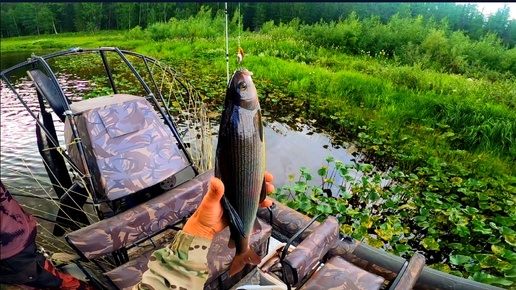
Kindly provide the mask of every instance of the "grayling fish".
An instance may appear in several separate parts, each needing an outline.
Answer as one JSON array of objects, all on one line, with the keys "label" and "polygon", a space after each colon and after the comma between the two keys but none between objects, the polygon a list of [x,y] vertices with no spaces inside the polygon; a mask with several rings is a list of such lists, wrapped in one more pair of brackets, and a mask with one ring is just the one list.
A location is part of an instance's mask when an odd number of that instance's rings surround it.
[{"label": "grayling fish", "polygon": [[232,240],[236,249],[236,255],[230,267],[229,273],[230,277],[242,270],[246,264],[259,264],[261,259],[249,246],[250,234],[255,221],[259,203],[266,198],[265,173],[265,152],[264,135],[259,102],[256,88],[251,78],[252,73],[245,69],[241,69],[234,73],[227,89],[225,101],[225,107],[221,117],[215,164],[215,177],[220,178],[226,188],[222,203],[225,213],[229,220]]}]

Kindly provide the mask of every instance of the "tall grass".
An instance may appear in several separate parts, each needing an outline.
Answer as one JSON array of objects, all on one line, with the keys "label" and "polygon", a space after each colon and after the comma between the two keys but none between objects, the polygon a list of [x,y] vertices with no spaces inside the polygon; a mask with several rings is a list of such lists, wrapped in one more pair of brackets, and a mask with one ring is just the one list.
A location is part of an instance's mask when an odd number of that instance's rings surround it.
[{"label": "tall grass", "polygon": [[[275,93],[306,100],[311,105],[308,113],[314,115],[340,116],[356,126],[371,122],[405,130],[409,128],[439,128],[444,125],[457,135],[453,140],[447,140],[447,148],[466,150],[474,154],[485,152],[501,158],[515,159],[516,87],[512,74],[492,73],[497,63],[502,61],[509,72],[514,65],[512,59],[515,49],[504,49],[493,35],[489,35],[478,42],[470,41],[458,32],[450,32],[429,21],[420,18],[411,19],[395,16],[386,25],[373,18],[359,20],[352,14],[349,18],[329,23],[320,22],[310,27],[295,20],[285,24],[265,23],[259,33],[238,32],[238,12],[230,24],[231,39],[230,45],[235,51],[237,35],[241,35],[241,44],[246,52],[245,65],[255,71],[257,79],[279,87]],[[37,48],[110,45],[139,51],[169,61],[183,60],[199,63],[191,75],[200,74],[225,75],[224,16],[202,8],[197,16],[182,20],[172,19],[167,23],[157,23],[144,30],[136,28],[123,34],[103,32],[93,36],[73,35],[55,35],[34,41],[27,37],[2,40],[2,51]],[[438,62],[448,62],[459,59],[457,71],[472,71],[475,76],[442,73],[444,69]],[[410,52],[402,50],[408,46],[416,48]],[[231,57],[231,67],[236,67],[235,59]],[[408,42],[402,47],[395,46],[401,42]],[[453,52],[449,57],[442,49]],[[482,65],[483,61],[489,62],[489,65]]]},{"label": "tall grass", "polygon": [[[502,48],[491,35],[478,42],[471,41],[458,32],[449,32],[423,20],[396,18],[384,26],[373,18],[361,21],[352,17],[336,22],[307,26],[297,21],[276,25],[272,22],[266,22],[259,33],[241,32],[240,42],[246,53],[243,66],[251,70],[261,99],[262,108],[286,118],[316,120],[315,124],[339,137],[339,141],[352,141],[381,169],[396,167],[404,172],[398,181],[401,187],[411,188],[406,198],[417,200],[429,192],[440,198],[460,197],[460,201],[444,204],[454,210],[471,207],[481,210],[474,218],[484,220],[486,215],[498,227],[509,225],[514,207],[509,204],[516,194],[516,84],[513,73],[515,50]],[[113,46],[132,50],[161,59],[186,75],[207,103],[216,107],[223,103],[226,81],[225,43],[222,16],[203,9],[196,17],[156,24],[146,29],[136,28],[124,33],[116,32],[93,35],[50,35],[41,40],[29,37],[5,39],[0,43],[2,51],[26,49]],[[236,69],[237,23],[233,18],[230,42],[230,68]],[[465,185],[457,184],[455,194],[447,194],[451,183],[464,180]],[[470,182],[483,185],[472,196]],[[448,232],[450,227],[446,218],[442,230]],[[407,26],[395,36],[398,26]],[[396,46],[399,41],[409,41],[403,46]],[[470,242],[459,240],[466,249]],[[430,215],[428,221],[442,221]],[[476,276],[470,276],[479,281],[484,281]],[[496,236],[494,244],[502,239]],[[415,32],[419,36],[410,39]],[[503,74],[499,68],[507,68]]]}]

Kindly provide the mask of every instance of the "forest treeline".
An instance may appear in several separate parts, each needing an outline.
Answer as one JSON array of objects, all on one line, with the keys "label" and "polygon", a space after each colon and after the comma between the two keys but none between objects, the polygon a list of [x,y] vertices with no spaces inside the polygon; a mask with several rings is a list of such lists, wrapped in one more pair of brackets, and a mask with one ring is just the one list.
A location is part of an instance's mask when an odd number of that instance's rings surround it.
[{"label": "forest treeline", "polygon": [[[516,43],[516,20],[509,20],[509,7],[500,8],[494,15],[485,17],[474,4],[458,5],[451,3],[320,3],[313,2],[293,3],[269,3],[253,2],[241,3],[231,2],[228,9],[231,17],[239,7],[242,12],[243,28],[258,32],[264,23],[272,20],[276,24],[288,22],[297,17],[303,24],[314,24],[322,20],[328,22],[346,18],[354,11],[360,20],[375,15],[384,25],[397,13],[402,17],[416,18],[420,16],[429,21],[434,21],[454,31],[461,30],[467,36],[474,40],[479,40],[489,34],[496,34],[506,46],[513,47]],[[224,2],[144,2],[140,3],[134,2],[71,2],[63,3],[24,2],[20,3],[1,3],[1,36],[6,37],[54,33],[108,30],[127,30],[138,26],[145,28],[157,22],[168,22],[171,18],[184,19],[197,14],[203,5],[209,7],[213,14],[224,9]]]}]

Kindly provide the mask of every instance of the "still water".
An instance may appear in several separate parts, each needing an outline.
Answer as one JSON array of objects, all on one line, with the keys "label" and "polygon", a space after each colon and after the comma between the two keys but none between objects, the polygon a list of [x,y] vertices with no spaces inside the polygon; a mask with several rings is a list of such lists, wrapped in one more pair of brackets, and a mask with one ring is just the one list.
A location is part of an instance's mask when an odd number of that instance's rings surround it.
[{"label": "still water", "polygon": [[[35,121],[12,92],[2,81],[0,111],[1,123],[0,156],[2,181],[14,192],[35,194],[41,196],[52,195],[51,186],[39,153],[36,141]],[[305,124],[296,124],[295,128],[283,123],[275,121],[270,117],[264,117],[266,148],[266,168],[275,176],[274,185],[279,186],[289,183],[289,175],[299,176],[299,170],[301,166],[311,168],[314,173],[324,163],[327,156],[331,156],[346,163],[351,163],[352,156],[346,149],[333,147],[329,135],[317,133],[309,126]],[[71,74],[55,72],[67,96],[76,96],[79,100],[89,86],[89,82],[82,77]],[[35,88],[27,81],[16,83],[16,87],[32,111],[36,112],[40,109],[35,95]],[[2,69],[12,66],[27,59],[31,52],[17,52],[15,53],[1,53]],[[54,114],[55,125],[61,144],[65,144],[62,137],[63,125]],[[36,207],[46,207],[38,200],[24,201]],[[216,145],[216,134],[212,139],[214,149]],[[213,123],[214,132],[218,129],[218,125]],[[38,56],[48,52],[37,52]]]},{"label": "still water", "polygon": [[[30,188],[36,180],[46,181],[46,173],[41,160],[36,142],[35,121],[6,86],[2,83],[0,122],[1,122],[1,152],[0,156],[2,181],[8,185],[15,185],[19,188]],[[345,149],[332,147],[329,135],[315,133],[308,125],[300,124],[294,129],[288,125],[274,121],[269,122],[267,118],[264,118],[266,147],[266,167],[275,177],[275,182],[278,186],[287,183],[289,174],[297,175],[300,166],[312,168],[314,173],[328,155],[347,163],[353,158]],[[54,115],[55,124],[58,136],[62,136],[63,128],[63,123]],[[36,112],[39,108],[36,98],[27,104]],[[61,75],[59,79],[63,82],[77,81],[65,75]],[[62,137],[59,143],[64,144]],[[215,147],[216,135],[213,139]],[[35,89],[29,87],[25,89]]]},{"label": "still water", "polygon": [[[35,121],[13,92],[7,86],[2,80],[0,90],[0,176],[3,182],[16,198],[29,212],[38,217],[38,243],[49,251],[75,253],[62,238],[58,238],[52,234],[54,224],[45,219],[54,221],[60,204],[52,198],[56,198],[37,146]],[[315,129],[305,124],[298,123],[292,126],[276,121],[278,116],[268,116],[263,118],[266,146],[266,169],[274,175],[274,184],[278,187],[289,183],[289,174],[299,178],[299,168],[303,166],[311,169],[314,174],[323,163],[328,155],[349,164],[354,157],[343,148],[333,148],[329,135],[316,133]],[[93,77],[84,74],[78,75],[64,71],[54,70],[64,93],[74,101],[80,101],[96,84],[90,81]],[[14,75],[23,78],[14,84],[16,89],[31,111],[35,113],[39,112],[39,105],[36,95],[36,89],[28,79],[26,72],[19,70]],[[18,52],[14,53],[1,53],[2,70],[24,61],[30,56],[32,52]],[[63,124],[55,114],[52,115],[60,144],[64,149]],[[212,136],[212,149],[216,148],[218,124],[218,117],[213,117],[211,122]],[[84,209],[92,222],[98,220],[88,204]],[[38,51],[36,55],[43,55],[48,52]],[[180,131],[186,125],[178,124]],[[87,67],[95,67],[89,62]]]}]

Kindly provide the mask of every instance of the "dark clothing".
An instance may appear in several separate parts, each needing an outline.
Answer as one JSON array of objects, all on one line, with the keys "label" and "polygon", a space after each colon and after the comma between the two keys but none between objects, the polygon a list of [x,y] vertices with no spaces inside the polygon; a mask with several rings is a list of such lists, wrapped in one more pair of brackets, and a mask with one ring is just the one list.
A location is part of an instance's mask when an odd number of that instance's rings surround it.
[{"label": "dark clothing", "polygon": [[33,243],[21,252],[10,258],[0,260],[0,268],[2,275],[0,275],[0,283],[9,284],[21,284],[32,287],[38,287],[59,288],[63,281],[62,279],[53,275],[52,273],[45,269],[46,258],[40,253],[36,252],[36,245]]},{"label": "dark clothing", "polygon": [[37,229],[36,222],[33,216],[26,213],[6,189],[0,179],[0,280],[0,284],[23,285],[40,289],[90,289],[90,286],[74,277],[70,275],[59,272],[41,253],[37,252],[36,243],[36,237]]},{"label": "dark clothing", "polygon": [[20,252],[32,243],[34,243],[36,235],[36,223],[35,219],[24,211],[17,201],[13,199],[10,193],[6,189],[0,179],[0,259],[4,259],[9,258]]}]

